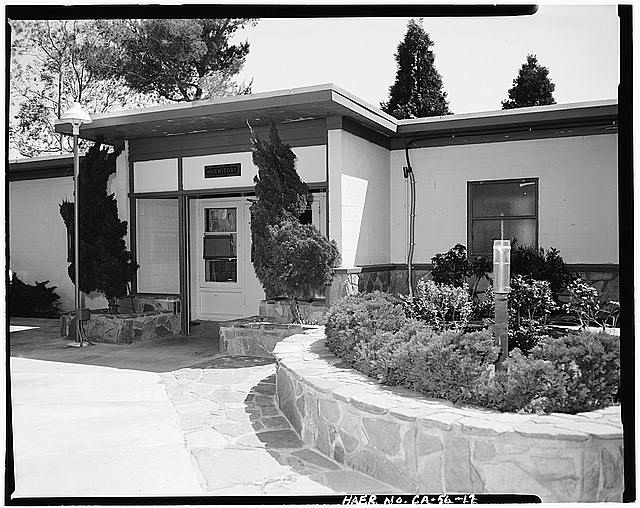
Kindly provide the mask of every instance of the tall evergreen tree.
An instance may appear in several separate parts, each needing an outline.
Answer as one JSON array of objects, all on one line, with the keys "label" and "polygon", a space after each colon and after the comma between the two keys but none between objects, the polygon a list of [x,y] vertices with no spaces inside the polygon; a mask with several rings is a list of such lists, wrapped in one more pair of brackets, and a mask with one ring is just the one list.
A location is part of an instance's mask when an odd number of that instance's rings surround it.
[{"label": "tall evergreen tree", "polygon": [[[131,254],[126,248],[124,237],[127,231],[127,222],[121,221],[118,217],[116,200],[113,194],[107,194],[107,183],[109,178],[115,171],[115,161],[123,147],[110,151],[97,143],[90,148],[85,157],[81,160],[79,180],[80,207],[79,211],[80,225],[80,246],[79,250],[80,268],[80,290],[86,293],[97,291],[102,293],[109,301],[110,311],[117,311],[116,298],[127,295],[127,287],[138,267],[132,263]],[[73,231],[74,223],[74,203],[65,201],[60,205],[60,213],[69,231]],[[72,257],[68,270],[69,277],[74,281],[74,261]]]},{"label": "tall evergreen tree", "polygon": [[526,107],[555,104],[556,102],[552,94],[555,89],[555,86],[548,77],[550,71],[546,67],[539,65],[536,55],[528,54],[526,63],[524,63],[519,71],[518,75],[513,81],[513,86],[508,92],[509,99],[502,101],[502,109],[512,109]]},{"label": "tall evergreen tree", "polygon": [[395,56],[397,63],[397,70],[395,82],[390,88],[389,100],[385,103],[381,103],[382,110],[399,119],[426,117],[450,114],[441,76],[434,66],[435,55],[432,50],[433,42],[421,26],[422,21],[411,19],[409,23],[404,39],[399,45]]},{"label": "tall evergreen tree", "polygon": [[313,225],[300,223],[299,217],[304,212],[311,197],[307,186],[300,178],[295,167],[295,155],[289,146],[281,141],[276,126],[272,124],[268,141],[263,141],[256,134],[252,135],[253,161],[258,168],[258,175],[254,178],[256,200],[251,206],[251,223],[253,262],[256,274],[268,296],[287,296],[294,321],[302,322],[297,301],[307,287],[319,288],[331,281],[332,273],[331,268],[339,263],[340,257],[336,244],[325,236]]}]

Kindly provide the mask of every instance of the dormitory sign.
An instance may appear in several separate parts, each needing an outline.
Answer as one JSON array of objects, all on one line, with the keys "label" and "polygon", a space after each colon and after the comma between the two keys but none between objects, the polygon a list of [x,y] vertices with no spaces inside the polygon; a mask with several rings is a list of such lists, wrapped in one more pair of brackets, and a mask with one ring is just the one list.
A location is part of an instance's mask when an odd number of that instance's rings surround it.
[{"label": "dormitory sign", "polygon": [[214,165],[208,165],[204,166],[204,178],[212,178],[234,176],[241,176],[241,163],[232,163],[234,164]]}]

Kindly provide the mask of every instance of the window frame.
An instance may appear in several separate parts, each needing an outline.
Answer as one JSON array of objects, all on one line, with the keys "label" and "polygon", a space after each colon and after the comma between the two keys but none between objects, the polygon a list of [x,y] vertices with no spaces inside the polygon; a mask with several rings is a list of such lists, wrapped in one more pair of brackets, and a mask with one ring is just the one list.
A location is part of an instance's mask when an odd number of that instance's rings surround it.
[{"label": "window frame", "polygon": [[478,257],[491,258],[492,253],[478,253],[472,251],[473,241],[473,222],[476,220],[500,220],[501,216],[491,216],[473,217],[473,187],[488,184],[530,183],[531,182],[535,183],[534,210],[535,215],[517,215],[505,217],[504,219],[535,219],[534,249],[538,249],[539,239],[539,177],[526,177],[524,178],[498,179],[467,181],[467,251],[469,257]]},{"label": "window frame", "polygon": [[[239,284],[240,270],[240,256],[238,250],[238,243],[240,234],[238,221],[239,217],[239,207],[234,205],[226,206],[219,206],[204,206],[203,209],[203,247],[202,249],[203,253],[204,268],[202,273],[204,280],[199,282],[207,284],[222,284],[228,287]],[[234,257],[204,258],[204,239],[208,238],[225,236],[226,235],[235,235],[235,248],[236,254]],[[215,259],[235,259],[235,280],[219,281],[214,281],[206,280],[207,268],[207,263]],[[207,231],[208,210],[221,210],[223,209],[229,210],[232,209],[235,211],[235,231],[218,231],[220,232]]]}]

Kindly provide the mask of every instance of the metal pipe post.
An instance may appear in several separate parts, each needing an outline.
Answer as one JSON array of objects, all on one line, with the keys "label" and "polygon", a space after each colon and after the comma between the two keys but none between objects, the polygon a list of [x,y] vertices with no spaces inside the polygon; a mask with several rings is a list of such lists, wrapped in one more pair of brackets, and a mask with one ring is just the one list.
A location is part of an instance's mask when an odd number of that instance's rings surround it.
[{"label": "metal pipe post", "polygon": [[80,301],[79,242],[79,161],[78,144],[79,126],[73,124],[74,150],[74,270],[75,292],[75,340],[82,346],[82,339],[80,333],[80,321],[79,317]]}]

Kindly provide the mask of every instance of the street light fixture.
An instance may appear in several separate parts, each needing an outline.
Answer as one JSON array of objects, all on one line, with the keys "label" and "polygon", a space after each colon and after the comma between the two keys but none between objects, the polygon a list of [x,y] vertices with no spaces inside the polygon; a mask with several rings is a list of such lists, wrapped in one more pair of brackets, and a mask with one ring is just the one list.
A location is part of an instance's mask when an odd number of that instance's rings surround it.
[{"label": "street light fixture", "polygon": [[90,124],[92,121],[90,115],[82,107],[78,102],[74,102],[69,110],[68,110],[60,117],[63,122],[71,123],[73,128],[74,148],[74,270],[75,292],[75,318],[73,322],[75,327],[75,342],[67,345],[74,347],[82,347],[85,342],[80,326],[81,317],[86,313],[85,309],[80,309],[79,242],[79,168],[78,139],[81,124]]}]

